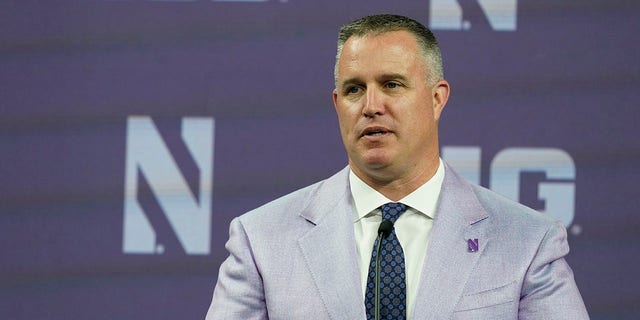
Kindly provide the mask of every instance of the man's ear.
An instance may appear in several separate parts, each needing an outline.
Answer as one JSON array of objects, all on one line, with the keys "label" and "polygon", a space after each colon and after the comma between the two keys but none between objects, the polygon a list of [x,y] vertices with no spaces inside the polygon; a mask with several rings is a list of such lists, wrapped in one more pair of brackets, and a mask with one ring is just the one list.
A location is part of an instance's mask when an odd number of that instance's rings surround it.
[{"label": "man's ear", "polygon": [[432,91],[434,115],[435,120],[438,121],[443,110],[448,100],[450,93],[450,87],[449,83],[445,80],[440,80],[433,86]]},{"label": "man's ear", "polygon": [[337,108],[337,89],[334,89],[333,92],[333,98],[334,108]]}]

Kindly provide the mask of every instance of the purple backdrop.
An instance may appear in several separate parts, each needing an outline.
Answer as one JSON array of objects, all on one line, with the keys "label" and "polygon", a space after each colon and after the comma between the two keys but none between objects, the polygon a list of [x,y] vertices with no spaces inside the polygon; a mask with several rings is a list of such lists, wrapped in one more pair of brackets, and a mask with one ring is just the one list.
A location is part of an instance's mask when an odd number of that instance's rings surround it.
[{"label": "purple backdrop", "polygon": [[[0,2],[0,300],[0,319],[199,319],[206,313],[219,267],[227,254],[224,248],[230,219],[265,202],[326,177],[347,164],[331,100],[336,35],[339,25],[366,14],[389,12],[409,15],[432,27],[440,40],[445,62],[445,75],[454,89],[440,125],[442,146],[479,152],[473,163],[478,182],[487,186],[501,167],[492,165],[504,150],[561,150],[573,161],[574,175],[557,180],[575,189],[574,197],[560,199],[571,219],[568,226],[572,251],[568,257],[592,319],[636,319],[640,313],[638,287],[640,204],[636,184],[640,179],[640,147],[637,130],[640,76],[638,40],[640,3],[631,1],[553,1],[549,0],[437,1],[203,1],[97,1]],[[539,197],[540,185],[555,179],[543,170],[521,170],[519,184],[519,200],[539,210],[553,206]]]}]

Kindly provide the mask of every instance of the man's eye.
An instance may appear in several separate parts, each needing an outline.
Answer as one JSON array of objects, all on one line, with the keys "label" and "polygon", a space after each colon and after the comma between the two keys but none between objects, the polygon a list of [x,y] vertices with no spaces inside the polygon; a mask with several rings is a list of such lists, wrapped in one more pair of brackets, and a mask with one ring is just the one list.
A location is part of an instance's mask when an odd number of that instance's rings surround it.
[{"label": "man's eye", "polygon": [[358,93],[360,89],[359,88],[355,86],[350,86],[352,87],[348,87],[346,91],[348,95],[349,94],[354,94]]},{"label": "man's eye", "polygon": [[393,89],[399,86],[399,84],[394,82],[388,82],[387,84],[386,82],[386,87],[390,89]]}]

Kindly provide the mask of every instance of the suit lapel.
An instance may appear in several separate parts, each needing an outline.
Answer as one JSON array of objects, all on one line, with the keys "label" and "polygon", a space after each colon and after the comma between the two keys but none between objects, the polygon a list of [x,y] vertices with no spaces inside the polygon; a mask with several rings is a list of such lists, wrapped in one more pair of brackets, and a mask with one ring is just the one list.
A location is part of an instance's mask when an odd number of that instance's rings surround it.
[{"label": "suit lapel", "polygon": [[[354,213],[348,186],[348,169],[345,169],[321,183],[309,205],[300,215],[314,225],[298,242],[307,266],[322,300],[331,319],[364,319],[365,313],[362,295],[355,243],[353,220]],[[312,318],[322,318],[321,316],[310,314]]]},{"label": "suit lapel", "polygon": [[[461,296],[466,283],[488,241],[486,223],[487,214],[478,201],[470,185],[459,177],[451,168],[447,166],[433,226],[417,293],[418,300],[415,305],[413,319],[447,319],[451,317],[455,306]],[[479,249],[475,252],[468,252],[468,239],[478,239]]]}]

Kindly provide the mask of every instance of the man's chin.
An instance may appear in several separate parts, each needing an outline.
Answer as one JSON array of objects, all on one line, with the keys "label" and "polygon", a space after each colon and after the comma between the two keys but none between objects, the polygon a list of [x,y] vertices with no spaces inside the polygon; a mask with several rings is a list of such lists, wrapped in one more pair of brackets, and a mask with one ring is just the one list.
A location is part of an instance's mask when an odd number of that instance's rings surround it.
[{"label": "man's chin", "polygon": [[351,167],[355,166],[364,172],[370,172],[382,170],[392,165],[394,159],[392,151],[385,148],[373,148],[364,150],[358,150],[354,152],[349,155],[349,162]]},{"label": "man's chin", "polygon": [[359,159],[360,161],[355,162],[350,160],[350,164],[353,168],[354,164],[360,171],[367,173],[371,173],[379,171],[383,171],[390,166],[391,162],[388,157],[382,157],[379,156],[375,157],[366,157]]}]

